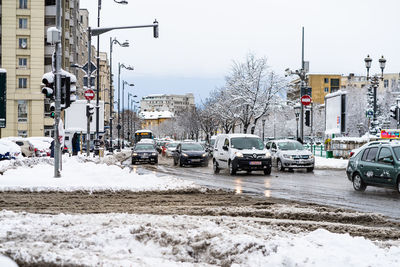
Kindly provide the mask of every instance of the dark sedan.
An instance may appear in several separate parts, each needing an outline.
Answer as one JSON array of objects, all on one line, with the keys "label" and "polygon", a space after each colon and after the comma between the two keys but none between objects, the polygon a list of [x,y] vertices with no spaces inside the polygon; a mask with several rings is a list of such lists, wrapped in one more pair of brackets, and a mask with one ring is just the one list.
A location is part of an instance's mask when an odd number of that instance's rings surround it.
[{"label": "dark sedan", "polygon": [[174,165],[184,166],[185,165],[193,165],[208,166],[208,154],[203,146],[197,143],[182,143],[177,146],[177,147],[173,156],[174,158]]},{"label": "dark sedan", "polygon": [[147,143],[137,143],[133,149],[132,154],[132,164],[141,163],[148,163],[157,164],[158,162],[158,154],[153,144]]}]

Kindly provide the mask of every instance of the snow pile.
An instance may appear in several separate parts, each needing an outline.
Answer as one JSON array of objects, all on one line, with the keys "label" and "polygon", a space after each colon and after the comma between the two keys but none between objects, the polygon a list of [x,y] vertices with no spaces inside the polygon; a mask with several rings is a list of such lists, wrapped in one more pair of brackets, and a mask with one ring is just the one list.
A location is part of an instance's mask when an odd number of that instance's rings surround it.
[{"label": "snow pile", "polygon": [[8,170],[0,178],[0,191],[18,190],[39,191],[72,191],[79,190],[88,191],[119,190],[143,191],[174,190],[182,190],[196,187],[194,183],[175,178],[163,176],[159,177],[154,174],[142,174],[136,173],[136,169],[123,168],[113,165],[97,164],[90,162],[83,163],[79,158],[73,157],[64,157],[62,168],[62,178],[53,178],[54,171],[54,167],[48,164],[39,164],[34,166]]},{"label": "snow pile", "polygon": [[315,156],[315,169],[346,169],[348,162],[348,160],[347,159],[343,159],[327,158]]},{"label": "snow pile", "polygon": [[388,242],[375,242],[359,237],[352,237],[348,234],[335,234],[321,229],[308,233],[291,233],[283,231],[267,222],[238,217],[172,216],[121,214],[110,214],[48,215],[0,211],[0,253],[6,253],[14,259],[30,264],[54,263],[60,265],[114,266],[192,266],[196,264],[203,266],[209,264],[227,266],[324,266],[328,267],[345,266],[399,266],[400,247]]},{"label": "snow pile", "polygon": [[18,265],[13,261],[9,258],[2,255],[0,255],[0,266],[5,267],[18,267]]},{"label": "snow pile", "polygon": [[41,164],[53,164],[54,160],[50,158],[41,158],[37,157],[27,158],[23,157],[15,160],[6,160],[0,161],[0,174],[4,174],[7,170],[15,169],[19,167],[33,167],[34,165]]}]

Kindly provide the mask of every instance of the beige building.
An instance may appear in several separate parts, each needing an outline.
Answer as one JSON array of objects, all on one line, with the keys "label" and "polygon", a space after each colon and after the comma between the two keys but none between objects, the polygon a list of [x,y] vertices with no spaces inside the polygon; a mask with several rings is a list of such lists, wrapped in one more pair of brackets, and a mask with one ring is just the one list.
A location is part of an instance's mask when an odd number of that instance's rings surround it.
[{"label": "beige building", "polygon": [[[100,68],[99,66],[100,74],[100,100],[103,100],[105,103],[104,112],[105,110],[104,118],[105,122],[104,123],[105,126],[109,126],[110,112],[110,103],[112,104],[110,100],[110,67],[109,62],[107,57],[107,53],[103,52],[99,52],[100,58]],[[112,96],[111,99],[113,99],[113,92],[111,91]]]},{"label": "beige building", "polygon": [[[44,73],[52,71],[52,57],[55,47],[45,42],[47,29],[56,25],[56,0],[1,0],[0,4],[1,16],[1,52],[0,56],[1,68],[7,69],[7,120],[6,128],[1,130],[2,136],[52,136],[54,120],[50,116],[50,104],[41,93],[41,80]],[[88,11],[84,9],[79,9],[79,0],[63,0],[62,5],[63,14],[62,27],[62,68],[75,74],[78,80],[77,85],[78,97],[83,99],[83,80],[84,72],[75,68],[69,68],[73,64],[82,65],[87,62],[87,45]],[[92,46],[92,61],[95,62],[96,50]],[[107,89],[109,87],[108,74],[106,79],[102,79]],[[107,73],[107,68],[103,71]]]},{"label": "beige building", "polygon": [[178,95],[156,94],[150,95],[142,98],[140,105],[141,107],[141,111],[147,112],[148,111],[169,111],[175,114],[180,113],[178,112],[193,110],[195,107],[195,103],[193,93],[189,93],[184,95]]}]

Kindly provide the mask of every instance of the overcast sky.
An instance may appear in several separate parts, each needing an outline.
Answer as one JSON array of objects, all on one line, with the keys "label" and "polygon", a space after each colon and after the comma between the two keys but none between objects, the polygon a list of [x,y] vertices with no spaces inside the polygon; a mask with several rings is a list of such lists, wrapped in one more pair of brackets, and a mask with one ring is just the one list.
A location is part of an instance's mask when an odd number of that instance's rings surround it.
[{"label": "overcast sky", "polygon": [[[383,54],[387,60],[386,72],[394,73],[400,71],[399,20],[400,0],[394,0],[248,0],[244,1],[234,0],[157,0],[147,1],[127,0],[129,5],[120,5],[111,0],[102,0],[101,27],[152,24],[155,18],[159,21],[160,38],[154,40],[151,28],[114,31],[102,35],[100,50],[109,52],[109,38],[114,37],[122,41],[128,39],[132,46],[128,48],[113,47],[113,68],[115,72],[118,62],[134,66],[135,71],[131,72],[124,70],[121,77],[131,83],[135,83],[134,90],[140,97],[152,93],[177,93],[194,92],[197,103],[216,87],[223,85],[225,75],[229,72],[233,60],[243,60],[248,52],[252,52],[259,56],[266,56],[272,69],[283,74],[285,68],[298,69],[301,63],[301,27],[305,26],[305,60],[310,61],[310,72],[316,73],[365,74],[364,59],[368,53],[374,59],[372,69],[373,73],[379,70],[378,58]],[[90,13],[90,26],[97,27],[97,0],[81,0],[81,8],[87,8]]]}]

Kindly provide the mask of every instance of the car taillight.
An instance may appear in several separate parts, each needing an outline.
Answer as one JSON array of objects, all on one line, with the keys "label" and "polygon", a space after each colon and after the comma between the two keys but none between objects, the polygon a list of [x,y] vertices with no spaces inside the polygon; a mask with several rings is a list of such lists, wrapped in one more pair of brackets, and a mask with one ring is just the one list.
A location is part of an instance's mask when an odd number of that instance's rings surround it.
[{"label": "car taillight", "polygon": [[37,152],[37,148],[34,148],[34,151]]},{"label": "car taillight", "polygon": [[355,154],[354,153],[352,150],[350,153],[350,157],[351,157]]}]

